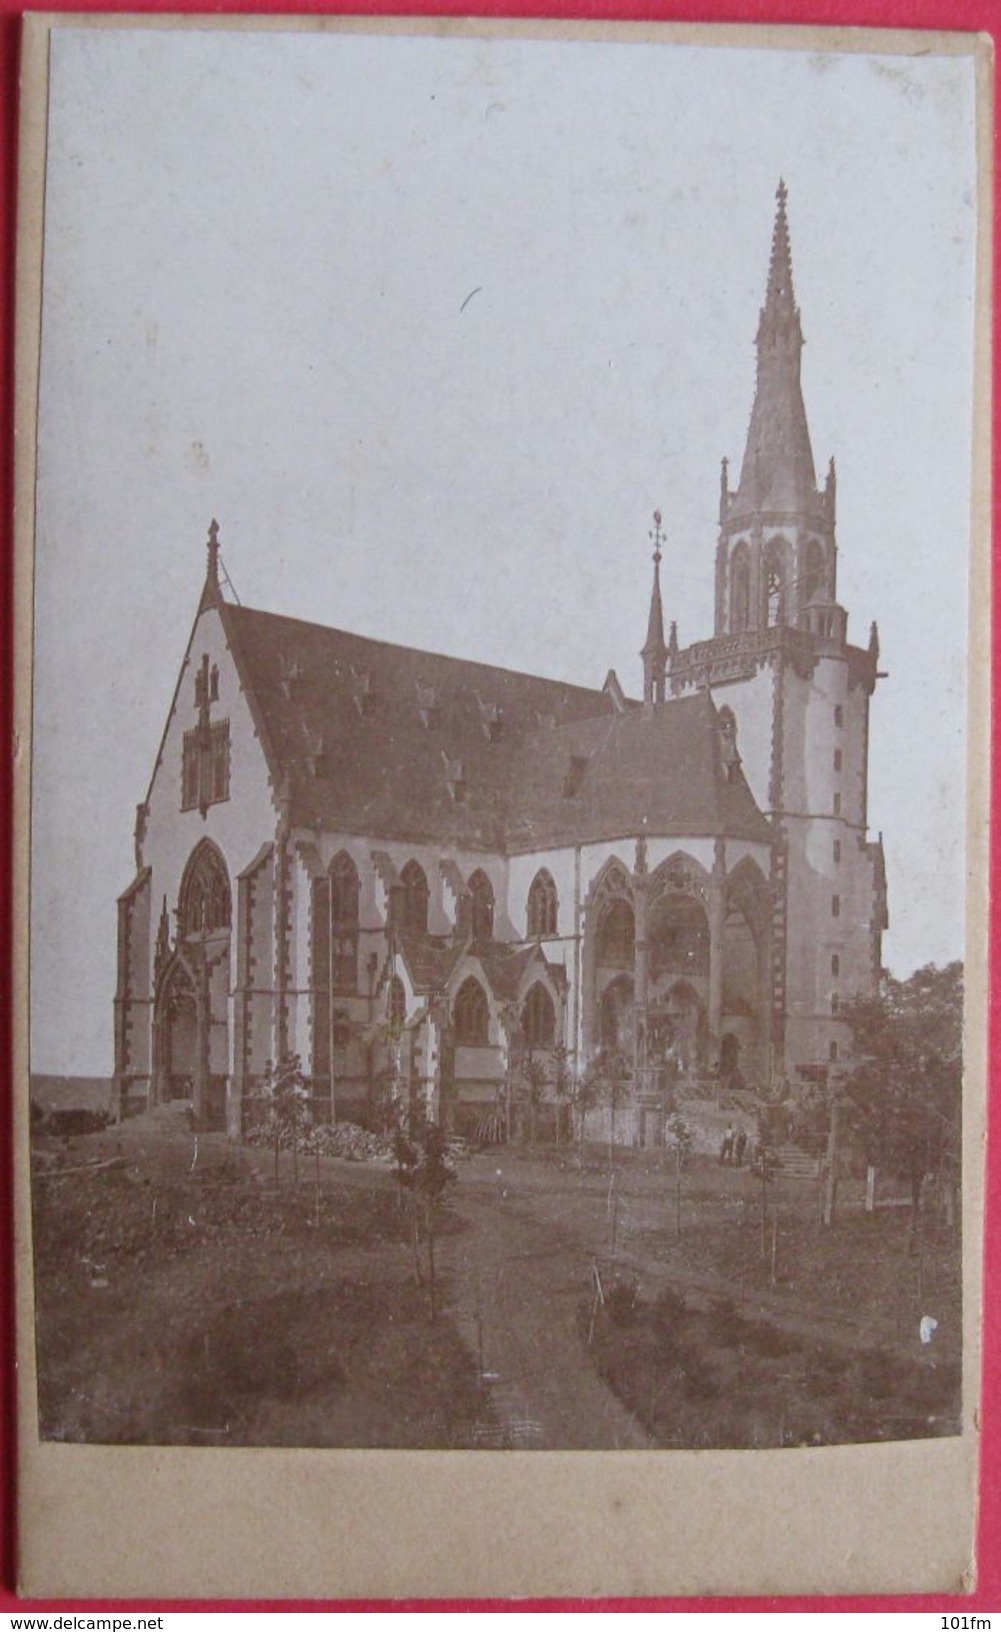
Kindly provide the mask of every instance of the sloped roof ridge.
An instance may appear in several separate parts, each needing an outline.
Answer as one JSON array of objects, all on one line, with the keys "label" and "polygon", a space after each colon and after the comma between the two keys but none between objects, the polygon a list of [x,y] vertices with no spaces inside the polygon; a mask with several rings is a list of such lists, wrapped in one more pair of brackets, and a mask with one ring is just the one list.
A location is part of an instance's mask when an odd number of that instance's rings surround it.
[{"label": "sloped roof ridge", "polygon": [[423,658],[481,672],[535,682],[594,698],[604,712],[609,701],[602,687],[588,687],[576,682],[494,664],[475,659],[385,640],[353,631],[265,609],[226,602],[226,613],[241,620],[253,618],[276,624],[291,624],[316,633],[341,637],[351,642],[394,654],[404,654],[417,659]]}]

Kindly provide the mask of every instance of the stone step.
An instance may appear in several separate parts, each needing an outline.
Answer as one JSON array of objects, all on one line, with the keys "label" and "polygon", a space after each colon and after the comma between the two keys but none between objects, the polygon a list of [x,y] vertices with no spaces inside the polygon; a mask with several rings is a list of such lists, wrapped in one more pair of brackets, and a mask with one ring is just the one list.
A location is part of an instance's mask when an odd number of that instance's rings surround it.
[{"label": "stone step", "polygon": [[819,1161],[800,1147],[792,1144],[787,1144],[777,1148],[774,1153],[778,1160],[781,1172],[784,1176],[800,1178],[815,1178],[819,1171]]}]

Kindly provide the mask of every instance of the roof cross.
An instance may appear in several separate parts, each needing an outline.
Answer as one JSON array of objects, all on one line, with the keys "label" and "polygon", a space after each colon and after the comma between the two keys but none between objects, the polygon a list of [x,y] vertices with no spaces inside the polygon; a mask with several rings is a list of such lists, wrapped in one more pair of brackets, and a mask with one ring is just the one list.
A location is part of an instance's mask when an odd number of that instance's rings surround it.
[{"label": "roof cross", "polygon": [[661,547],[666,541],[666,534],[662,530],[662,513],[658,509],[653,513],[654,527],[648,535],[655,546],[653,560],[658,567],[662,559],[662,552]]}]

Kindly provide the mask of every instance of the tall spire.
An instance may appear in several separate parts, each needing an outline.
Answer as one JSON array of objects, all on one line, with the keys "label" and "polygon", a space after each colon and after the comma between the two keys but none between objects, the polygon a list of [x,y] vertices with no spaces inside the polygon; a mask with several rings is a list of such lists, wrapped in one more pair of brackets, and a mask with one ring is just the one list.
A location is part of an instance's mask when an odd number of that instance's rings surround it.
[{"label": "tall spire", "polygon": [[763,343],[780,335],[786,327],[793,333],[798,344],[802,345],[802,334],[794,292],[790,243],[786,205],[788,194],[784,181],[780,179],[776,194],[777,205],[772,240],[765,304],[761,312],[757,342],[760,354]]},{"label": "tall spire", "polygon": [[795,510],[816,493],[816,478],[800,381],[800,365],[803,336],[794,290],[785,183],[780,181],[776,194],[776,208],[765,298],[756,335],[757,365],[756,391],[742,466],[739,491],[742,509]]},{"label": "tall spire", "polygon": [[644,697],[646,701],[662,701],[664,697],[667,650],[664,634],[664,622],[660,580],[661,547],[665,539],[662,530],[662,516],[659,510],[654,512],[654,526],[649,535],[654,544],[653,560],[654,572],[646,641],[641,653],[644,665]]}]

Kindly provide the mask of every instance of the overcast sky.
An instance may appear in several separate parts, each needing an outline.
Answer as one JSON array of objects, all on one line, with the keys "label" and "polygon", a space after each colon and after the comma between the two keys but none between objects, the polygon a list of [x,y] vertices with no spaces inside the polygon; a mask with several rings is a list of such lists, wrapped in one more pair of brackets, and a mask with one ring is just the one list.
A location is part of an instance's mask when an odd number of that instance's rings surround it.
[{"label": "overcast sky", "polygon": [[53,33],[47,177],[37,535],[33,864],[32,1065],[37,1071],[110,1072],[118,894],[133,878],[133,808],[144,796],[203,579],[207,523],[219,517],[225,564],[244,603],[389,639],[600,686],[610,665],[635,695],[649,598],[649,516],[658,506],[666,517],[665,608],[685,642],[711,634],[719,458],[740,459],[754,387],[753,339],[765,284],[777,179],[787,180],[796,290],[805,331],[804,390],[818,471],[837,455],[839,593],[858,644],[878,619],[885,668],[872,711],[870,821],[886,838],[891,924],[884,955],[895,973],[962,955],[964,711],[975,221],[973,61],[642,44],[69,28]]}]

